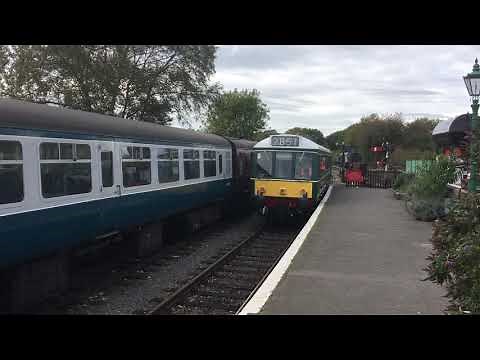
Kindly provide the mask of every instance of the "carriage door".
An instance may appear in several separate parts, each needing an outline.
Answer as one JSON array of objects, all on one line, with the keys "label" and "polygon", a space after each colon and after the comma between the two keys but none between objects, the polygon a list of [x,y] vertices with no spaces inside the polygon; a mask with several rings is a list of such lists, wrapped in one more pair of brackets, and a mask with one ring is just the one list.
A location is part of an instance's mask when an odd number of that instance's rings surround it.
[{"label": "carriage door", "polygon": [[100,165],[100,192],[102,196],[109,197],[116,195],[120,195],[120,186],[118,170],[118,152],[115,151],[115,145],[112,143],[105,143],[98,146]]}]

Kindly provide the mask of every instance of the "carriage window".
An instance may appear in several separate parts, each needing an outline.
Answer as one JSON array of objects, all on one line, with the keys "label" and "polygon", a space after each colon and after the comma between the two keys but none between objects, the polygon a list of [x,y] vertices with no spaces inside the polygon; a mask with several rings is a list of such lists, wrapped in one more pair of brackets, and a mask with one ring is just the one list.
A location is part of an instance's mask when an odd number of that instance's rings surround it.
[{"label": "carriage window", "polygon": [[101,152],[101,159],[102,181],[102,186],[105,187],[109,187],[113,186],[113,152],[109,151],[104,151],[106,152]]},{"label": "carriage window", "polygon": [[179,180],[179,172],[178,149],[158,149],[157,157],[158,163],[158,175],[159,183],[174,182]]},{"label": "carriage window", "polygon": [[216,152],[214,151],[205,151],[203,152],[204,160],[204,176],[207,177],[216,176]]},{"label": "carriage window", "polygon": [[4,204],[21,202],[24,198],[23,177],[23,159],[21,142],[16,141],[0,141],[0,204]]},{"label": "carriage window", "polygon": [[40,156],[41,178],[42,191],[43,197],[48,198],[85,193],[91,192],[91,169],[90,146],[86,144],[58,143],[40,143]]},{"label": "carriage window", "polygon": [[123,147],[121,152],[122,156],[123,187],[127,187],[149,185],[151,182],[151,159],[150,148],[146,147],[130,146]]},{"label": "carriage window", "polygon": [[295,153],[295,179],[301,179],[310,180],[312,179],[313,159],[313,154],[309,153],[301,152],[303,153]]},{"label": "carriage window", "polygon": [[278,152],[276,153],[275,164],[275,177],[278,178],[285,178],[287,179],[291,178],[293,171],[293,154],[290,152]]},{"label": "carriage window", "polygon": [[222,174],[223,169],[223,165],[222,156],[220,153],[219,158],[219,174]]},{"label": "carriage window", "polygon": [[230,152],[226,152],[226,176],[231,176],[231,154]]},{"label": "carriage window", "polygon": [[259,178],[271,178],[273,175],[273,156],[272,158],[273,153],[272,152],[262,151],[263,152],[258,152],[256,155],[256,176]]},{"label": "carriage window", "polygon": [[200,176],[200,170],[199,151],[197,150],[183,150],[184,162],[184,172],[185,180],[199,178]]}]

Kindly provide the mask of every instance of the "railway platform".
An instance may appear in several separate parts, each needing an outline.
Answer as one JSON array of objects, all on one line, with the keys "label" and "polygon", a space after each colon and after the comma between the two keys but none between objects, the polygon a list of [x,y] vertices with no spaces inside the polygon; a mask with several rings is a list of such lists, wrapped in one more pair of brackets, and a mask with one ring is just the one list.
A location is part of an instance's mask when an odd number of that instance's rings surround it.
[{"label": "railway platform", "polygon": [[394,199],[390,189],[354,188],[336,184],[327,195],[328,199],[321,204],[308,223],[303,243],[296,245],[299,250],[294,250],[290,259],[282,259],[276,267],[284,267],[284,271],[275,269],[245,307],[240,314],[386,314],[442,314],[448,303],[443,289],[429,281],[421,281],[427,276],[423,270],[427,264],[426,258],[430,250],[431,223],[421,222],[411,218],[405,210],[403,202]]}]

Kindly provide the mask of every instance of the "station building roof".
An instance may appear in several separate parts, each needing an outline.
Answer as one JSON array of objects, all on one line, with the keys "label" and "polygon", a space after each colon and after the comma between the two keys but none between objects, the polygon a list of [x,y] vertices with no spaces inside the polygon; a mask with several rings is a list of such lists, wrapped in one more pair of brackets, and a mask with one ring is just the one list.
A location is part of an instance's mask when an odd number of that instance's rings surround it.
[{"label": "station building roof", "polygon": [[432,132],[432,136],[435,143],[442,146],[449,145],[458,145],[465,141],[465,136],[471,129],[469,114],[463,114],[453,118],[442,121],[436,126]]}]

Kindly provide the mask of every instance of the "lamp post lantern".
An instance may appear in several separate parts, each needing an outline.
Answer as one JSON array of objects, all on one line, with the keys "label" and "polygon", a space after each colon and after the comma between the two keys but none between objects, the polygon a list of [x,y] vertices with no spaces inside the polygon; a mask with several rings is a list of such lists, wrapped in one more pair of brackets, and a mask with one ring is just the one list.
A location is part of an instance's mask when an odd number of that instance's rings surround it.
[{"label": "lamp post lantern", "polygon": [[472,100],[471,132],[472,134],[470,141],[470,154],[471,170],[470,179],[468,185],[469,192],[475,192],[477,188],[478,165],[477,161],[478,153],[478,148],[477,143],[479,139],[477,139],[476,132],[478,119],[478,115],[480,91],[480,66],[478,63],[478,59],[475,59],[475,63],[472,72],[463,77],[468,92]]}]

